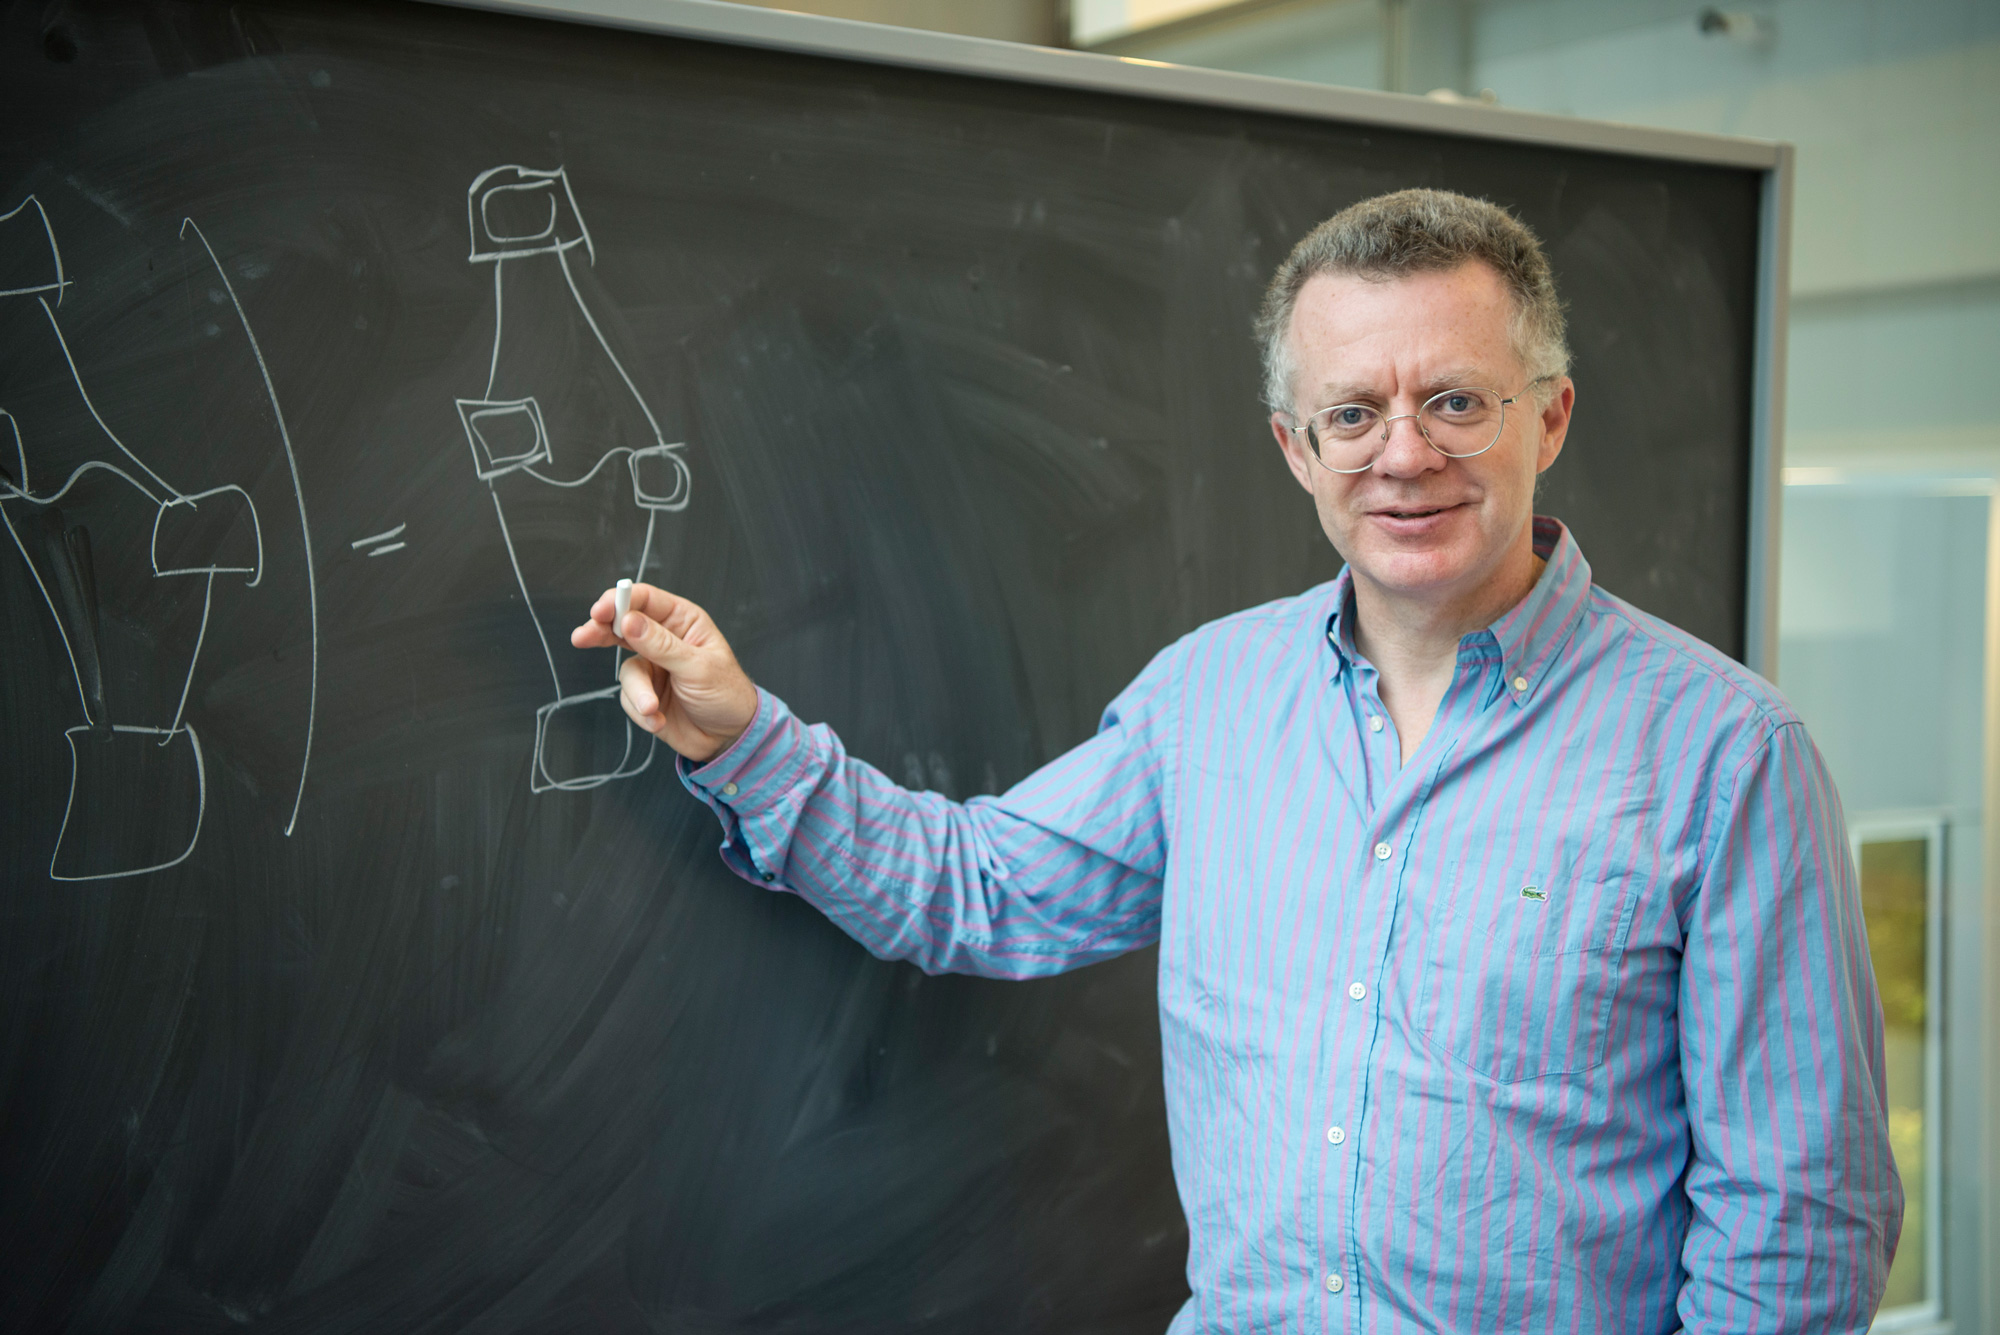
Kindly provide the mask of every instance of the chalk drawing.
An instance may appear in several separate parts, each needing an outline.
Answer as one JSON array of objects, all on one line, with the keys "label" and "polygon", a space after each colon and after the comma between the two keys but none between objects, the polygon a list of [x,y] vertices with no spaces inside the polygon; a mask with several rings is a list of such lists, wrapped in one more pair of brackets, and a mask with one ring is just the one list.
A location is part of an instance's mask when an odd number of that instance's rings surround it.
[{"label": "chalk drawing", "polygon": [[[158,737],[161,748],[176,741],[182,742],[189,757],[196,783],[196,808],[186,846],[174,857],[148,865],[97,872],[65,872],[57,869],[63,857],[63,837],[68,831],[81,769],[78,753],[77,736],[93,730],[87,727],[70,727],[64,732],[72,753],[72,780],[57,841],[57,852],[51,856],[50,878],[61,881],[87,881],[115,879],[161,871],[185,861],[193,853],[198,837],[206,800],[205,766],[198,736],[192,726],[178,722],[171,730],[128,725],[111,725],[113,737]],[[97,743],[91,740],[86,746],[95,748]]]},{"label": "chalk drawing", "polygon": [[307,715],[299,778],[292,809],[283,832],[289,837],[293,832],[303,798],[316,719],[317,692],[320,649],[319,614],[310,529],[296,455],[266,360],[228,275],[204,234],[191,218],[184,218],[181,230],[183,240],[191,230],[208,255],[236,313],[240,327],[255,357],[288,465],[300,525],[308,595],[310,672]]},{"label": "chalk drawing", "polygon": [[32,208],[34,217],[39,223],[46,242],[51,263],[45,282],[1,290],[0,297],[54,292],[60,306],[64,291],[70,284],[64,273],[59,246],[45,211],[37,198],[31,194],[12,210],[0,215],[0,224],[8,223],[24,215]]},{"label": "chalk drawing", "polygon": [[103,419],[85,387],[67,340],[64,336],[56,316],[45,297],[37,295],[36,300],[46,315],[51,331],[68,367],[76,392],[93,420],[112,444],[172,498],[179,499],[181,495],[133,453]]},{"label": "chalk drawing", "polygon": [[[155,576],[186,575],[248,574],[247,587],[256,587],[262,580],[263,552],[261,527],[258,523],[255,508],[247,492],[237,485],[226,485],[161,503],[156,512],[149,554]],[[159,538],[162,522],[177,513],[176,506],[191,510],[205,500],[214,500],[231,493],[238,497],[250,523],[255,556],[250,565],[208,565],[164,568],[159,565]]]},{"label": "chalk drawing", "polygon": [[[590,483],[614,459],[624,459],[634,507],[647,513],[647,528],[636,570],[619,569],[607,559],[604,582],[608,586],[621,576],[643,577],[652,553],[659,513],[683,510],[690,496],[690,477],[681,442],[666,442],[654,413],[632,379],[577,282],[574,255],[594,266],[595,248],[564,167],[543,170],[507,164],[480,172],[467,191],[469,262],[493,264],[494,335],[487,380],[480,396],[455,400],[476,475],[488,485],[509,562],[550,671],[555,698],[537,710],[530,788],[535,792],[583,790],[645,771],[653,758],[652,742],[616,709],[617,687],[566,693],[555,650],[534,599],[498,486],[505,479],[570,490]],[[501,385],[502,354],[507,342],[509,265],[556,265],[576,316],[615,376],[616,396],[643,424],[641,443],[602,449],[588,467],[574,473],[565,468],[563,423],[550,424],[540,396],[522,384]],[[551,732],[613,713],[625,733],[615,762],[606,754],[574,773],[558,773],[552,762]],[[613,683],[620,654],[610,650]]]},{"label": "chalk drawing", "polygon": [[[201,745],[185,713],[205,645],[218,577],[240,578],[245,589],[262,585],[266,562],[262,520],[248,491],[233,482],[184,492],[143,458],[104,420],[55,310],[73,279],[65,270],[54,230],[39,200],[31,194],[0,219],[39,223],[36,252],[14,272],[46,273],[46,280],[0,291],[0,314],[11,315],[31,300],[40,311],[33,323],[44,331],[69,378],[64,388],[109,448],[107,457],[85,459],[52,490],[37,489],[31,463],[41,442],[29,438],[16,414],[0,406],[11,450],[0,447],[0,520],[40,594],[65,649],[86,724],[65,728],[71,759],[70,789],[50,856],[49,875],[63,881],[107,880],[158,872],[186,860],[199,842],[207,789]],[[183,667],[159,666],[181,681],[176,704],[166,723],[114,721],[99,641],[99,598],[89,530],[56,508],[86,477],[102,473],[144,498],[153,509],[146,573],[150,578],[200,578],[204,581],[201,617]],[[238,301],[237,317],[259,365],[288,457],[289,442],[261,352]],[[86,830],[77,795],[86,786],[109,805],[96,833]],[[156,858],[139,849],[133,827],[142,827],[176,852]],[[181,229],[198,237],[234,302],[235,294],[212,249],[190,218]],[[163,562],[162,551],[184,551],[207,543],[206,560]],[[162,810],[161,793],[191,791],[186,811]],[[300,493],[300,516],[310,583],[310,542]],[[311,712],[309,708],[299,794],[310,754]],[[141,741],[161,758],[149,760],[128,750]],[[29,234],[18,227],[3,235],[12,243]],[[24,525],[40,541],[36,550],[24,534]],[[291,479],[298,495],[296,462]]]},{"label": "chalk drawing", "polygon": [[407,542],[397,540],[407,527],[407,523],[403,523],[383,532],[350,542],[350,548],[354,550],[369,546],[368,557],[378,557],[407,547]]}]

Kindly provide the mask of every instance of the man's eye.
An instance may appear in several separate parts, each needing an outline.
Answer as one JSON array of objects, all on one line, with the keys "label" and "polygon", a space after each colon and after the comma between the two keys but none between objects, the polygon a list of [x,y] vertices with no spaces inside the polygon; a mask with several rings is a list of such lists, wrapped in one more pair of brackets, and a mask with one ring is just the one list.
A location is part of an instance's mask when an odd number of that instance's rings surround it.
[{"label": "man's eye", "polygon": [[1341,405],[1324,411],[1321,415],[1328,431],[1344,435],[1350,435],[1368,428],[1375,416],[1372,410],[1362,405]]}]

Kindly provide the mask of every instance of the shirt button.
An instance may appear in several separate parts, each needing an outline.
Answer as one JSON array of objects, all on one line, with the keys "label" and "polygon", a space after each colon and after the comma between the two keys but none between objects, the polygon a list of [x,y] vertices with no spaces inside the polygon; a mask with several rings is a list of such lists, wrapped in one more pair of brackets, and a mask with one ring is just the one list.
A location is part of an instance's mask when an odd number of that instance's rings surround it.
[{"label": "shirt button", "polygon": [[1343,1290],[1345,1284],[1339,1274],[1329,1274],[1326,1278],[1326,1287],[1329,1292],[1337,1294]]},{"label": "shirt button", "polygon": [[1526,690],[1528,685],[1527,679],[1523,676],[1518,675],[1512,679],[1512,687],[1517,692],[1522,692]]},{"label": "shirt button", "polygon": [[1367,990],[1363,982],[1355,981],[1347,989],[1349,997],[1358,1001],[1365,997]]},{"label": "shirt button", "polygon": [[725,784],[721,790],[724,795],[733,796],[737,794],[739,790],[737,785],[733,782]]},{"label": "shirt button", "polygon": [[761,874],[763,882],[773,882],[775,878],[774,873],[769,872],[765,872]]},{"label": "shirt button", "polygon": [[1368,719],[1368,725],[1371,731],[1378,733],[1382,731],[1383,725],[1383,721],[1381,717],[1371,715]]},{"label": "shirt button", "polygon": [[1327,1138],[1330,1143],[1336,1145],[1342,1144],[1346,1137],[1344,1129],[1338,1126],[1331,1126],[1327,1132]]},{"label": "shirt button", "polygon": [[1392,846],[1386,842],[1379,842],[1374,847],[1374,856],[1379,860],[1386,860],[1390,858],[1393,852]]}]

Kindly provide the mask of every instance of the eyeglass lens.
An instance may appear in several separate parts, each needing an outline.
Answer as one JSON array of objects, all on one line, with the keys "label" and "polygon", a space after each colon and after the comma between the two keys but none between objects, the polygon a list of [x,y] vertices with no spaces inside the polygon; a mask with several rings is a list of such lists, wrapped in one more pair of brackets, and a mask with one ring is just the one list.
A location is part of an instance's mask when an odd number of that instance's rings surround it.
[{"label": "eyeglass lens", "polygon": [[[1449,457],[1467,457],[1483,453],[1497,441],[1504,426],[1505,402],[1495,391],[1470,387],[1446,390],[1425,401],[1416,415],[1418,428],[1433,448]],[[1369,404],[1349,403],[1321,409],[1308,420],[1307,437],[1322,465],[1337,471],[1361,471],[1370,465],[1383,449],[1394,420]]]}]

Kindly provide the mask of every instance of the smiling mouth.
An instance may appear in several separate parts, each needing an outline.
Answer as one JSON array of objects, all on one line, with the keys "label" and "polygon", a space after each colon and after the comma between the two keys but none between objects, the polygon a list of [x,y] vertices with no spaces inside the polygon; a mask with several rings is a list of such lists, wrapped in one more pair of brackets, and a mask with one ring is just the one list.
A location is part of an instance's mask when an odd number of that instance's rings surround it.
[{"label": "smiling mouth", "polygon": [[1375,511],[1378,515],[1395,519],[1418,519],[1432,516],[1454,507],[1448,506],[1440,506],[1417,509],[1388,509]]}]

